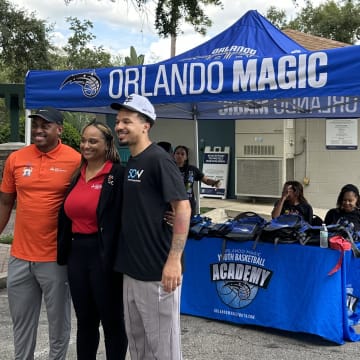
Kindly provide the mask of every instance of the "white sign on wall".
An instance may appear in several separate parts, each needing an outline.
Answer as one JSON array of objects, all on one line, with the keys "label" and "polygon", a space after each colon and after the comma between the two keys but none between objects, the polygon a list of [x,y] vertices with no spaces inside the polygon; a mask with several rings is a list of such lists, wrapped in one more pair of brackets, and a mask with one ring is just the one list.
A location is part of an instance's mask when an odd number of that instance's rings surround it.
[{"label": "white sign on wall", "polygon": [[200,193],[200,197],[215,197],[225,199],[226,197],[228,177],[230,157],[230,147],[225,147],[222,151],[222,147],[215,147],[211,150],[210,145],[205,147],[202,172],[208,177],[215,180],[220,180],[220,184],[219,188],[209,186],[201,182]]},{"label": "white sign on wall", "polygon": [[333,150],[356,150],[358,147],[358,119],[326,119],[326,149]]}]

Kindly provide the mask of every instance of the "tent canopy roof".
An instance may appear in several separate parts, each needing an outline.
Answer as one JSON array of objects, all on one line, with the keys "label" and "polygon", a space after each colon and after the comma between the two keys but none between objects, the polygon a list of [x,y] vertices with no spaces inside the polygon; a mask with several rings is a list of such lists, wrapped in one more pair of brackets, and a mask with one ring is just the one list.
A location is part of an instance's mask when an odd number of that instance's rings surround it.
[{"label": "tent canopy roof", "polygon": [[62,110],[101,113],[115,113],[109,106],[113,102],[122,102],[126,96],[132,93],[138,93],[148,97],[155,106],[158,117],[170,118],[199,119],[277,118],[302,117],[358,117],[360,113],[358,102],[360,90],[360,64],[358,60],[360,53],[358,46],[349,46],[344,48],[310,52],[285,35],[255,11],[250,11],[229,28],[205,43],[173,58],[159,63],[141,66],[63,71],[29,71],[26,78],[26,108],[32,109],[50,105]]}]

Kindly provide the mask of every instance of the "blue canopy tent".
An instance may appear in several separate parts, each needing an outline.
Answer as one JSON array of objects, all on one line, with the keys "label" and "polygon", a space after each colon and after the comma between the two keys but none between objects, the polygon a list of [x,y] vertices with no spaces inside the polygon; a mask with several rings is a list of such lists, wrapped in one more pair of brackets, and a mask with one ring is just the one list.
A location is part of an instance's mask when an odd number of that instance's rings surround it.
[{"label": "blue canopy tent", "polygon": [[275,27],[256,11],[249,11],[233,25],[212,39],[195,48],[168,60],[151,65],[62,71],[45,71],[33,70],[28,72],[25,84],[25,96],[26,108],[30,110],[45,106],[53,106],[61,110],[110,114],[115,112],[108,106],[115,101],[123,101],[127,95],[135,92],[147,96],[155,106],[158,117],[166,119],[186,119],[193,120],[195,125],[194,131],[196,164],[199,164],[197,123],[203,120],[299,118],[347,118],[360,117],[360,64],[358,60],[360,53],[360,46],[350,46],[343,48],[309,52]]},{"label": "blue canopy tent", "polygon": [[159,117],[165,115],[169,118],[193,118],[191,108],[196,104],[197,119],[283,118],[294,117],[359,117],[360,71],[359,46],[350,46],[345,48],[269,57],[235,59],[184,61],[133,67],[127,67],[62,71],[29,71],[26,78],[26,108],[31,109],[51,105],[62,110],[101,113],[113,113],[108,104],[115,101],[122,101],[127,95],[135,92],[146,96],[156,105]]},{"label": "blue canopy tent", "polygon": [[255,10],[251,10],[246,13],[231,26],[206,42],[196,47],[178,55],[172,58],[171,61],[191,61],[199,59],[210,60],[231,59],[240,59],[244,57],[270,57],[278,55],[294,53],[305,53],[309,51],[304,48],[277,28]]},{"label": "blue canopy tent", "polygon": [[155,106],[158,117],[168,119],[210,120],[245,119],[332,118],[349,118],[360,117],[360,46],[350,46],[343,48],[310,52],[305,49],[282,33],[255,11],[250,11],[231,27],[202,45],[168,60],[151,65],[64,71],[29,71],[26,78],[25,91],[26,109],[33,109],[45,106],[53,106],[61,110],[113,114],[110,104],[116,101],[123,101],[126,96],[132,93],[137,93],[147,96]]},{"label": "blue canopy tent", "polygon": [[26,109],[32,109],[50,105],[62,110],[101,113],[114,113],[109,106],[111,102],[123,100],[127,95],[135,92],[147,96],[155,104],[158,116],[167,118],[196,119],[200,120],[219,119],[264,118],[358,117],[360,113],[359,105],[360,64],[357,60],[360,54],[360,46],[352,46],[336,49],[309,52],[284,34],[270,23],[256,11],[249,11],[232,26],[204,44],[168,60],[150,65],[110,68],[73,70],[67,71],[29,71],[26,77],[25,91]]}]

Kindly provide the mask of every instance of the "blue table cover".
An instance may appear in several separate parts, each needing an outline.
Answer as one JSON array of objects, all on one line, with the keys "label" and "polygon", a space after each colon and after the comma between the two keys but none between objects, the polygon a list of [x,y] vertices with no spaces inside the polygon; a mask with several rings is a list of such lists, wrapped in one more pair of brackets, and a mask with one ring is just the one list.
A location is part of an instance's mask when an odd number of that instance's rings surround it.
[{"label": "blue table cover", "polygon": [[297,332],[315,334],[340,345],[347,341],[360,341],[360,334],[356,333],[352,325],[358,321],[360,312],[358,301],[360,294],[360,259],[355,259],[350,251],[345,252],[341,268],[332,275],[328,274],[339,261],[340,251],[312,246],[303,246],[299,244],[284,244],[258,243],[254,250],[252,241],[241,242],[227,241],[223,259],[222,260],[222,238],[204,238],[200,240],[188,239],[185,250],[185,270],[182,288],[181,313],[241,324],[249,324]]}]

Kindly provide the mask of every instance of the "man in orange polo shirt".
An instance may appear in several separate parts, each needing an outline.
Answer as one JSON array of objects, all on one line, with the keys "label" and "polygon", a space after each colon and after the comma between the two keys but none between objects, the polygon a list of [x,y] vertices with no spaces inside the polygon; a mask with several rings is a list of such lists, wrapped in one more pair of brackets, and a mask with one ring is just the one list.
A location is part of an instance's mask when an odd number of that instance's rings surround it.
[{"label": "man in orange polo shirt", "polygon": [[36,337],[42,299],[44,298],[48,318],[50,347],[49,360],[65,360],[70,336],[71,321],[70,316],[71,304],[66,267],[57,265],[57,223],[58,211],[73,173],[80,163],[80,154],[70,147],[61,143],[60,136],[63,129],[63,116],[58,110],[49,107],[37,110],[32,116],[32,144],[10,154],[5,164],[0,195],[0,233],[3,231],[8,221],[16,199],[16,215],[13,242],[9,261],[7,282],[9,306],[13,323],[15,354],[15,360],[33,359],[36,342]]}]

